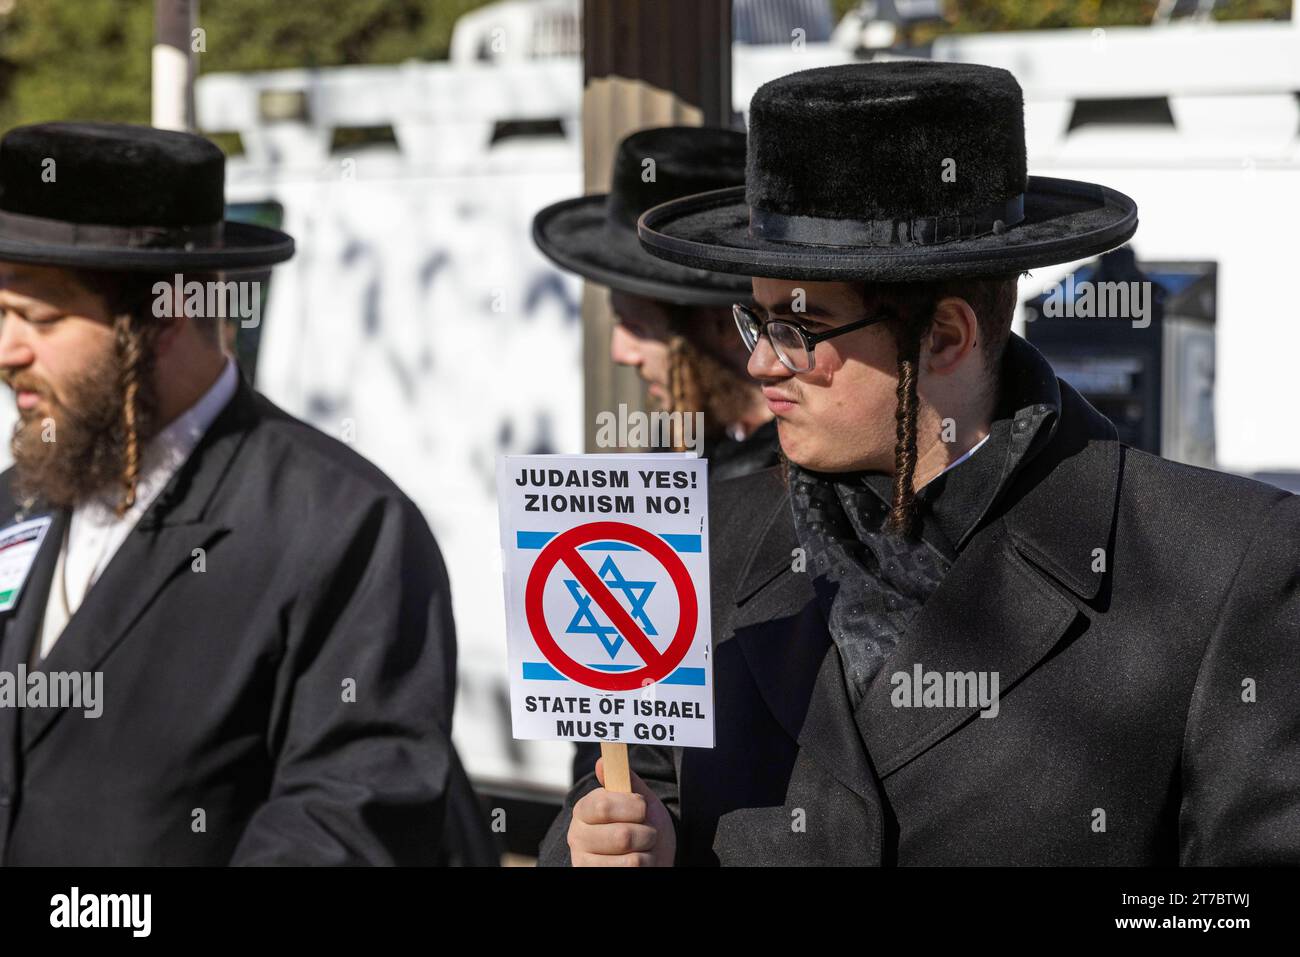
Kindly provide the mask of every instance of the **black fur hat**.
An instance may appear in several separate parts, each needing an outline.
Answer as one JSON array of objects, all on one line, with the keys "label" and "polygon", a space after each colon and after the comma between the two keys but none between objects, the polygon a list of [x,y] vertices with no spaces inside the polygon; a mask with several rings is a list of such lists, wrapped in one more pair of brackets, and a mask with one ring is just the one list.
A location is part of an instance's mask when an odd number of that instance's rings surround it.
[{"label": "black fur hat", "polygon": [[277,230],[224,220],[224,155],[215,144],[198,135],[118,123],[60,122],[17,127],[0,138],[0,261],[126,271],[181,269],[215,271],[264,267],[290,258],[295,250],[292,238]]},{"label": "black fur hat", "polygon": [[540,250],[559,266],[602,285],[649,298],[684,305],[729,305],[752,294],[748,278],[667,264],[643,251],[636,237],[637,218],[649,208],[683,196],[744,184],[747,140],[743,133],[717,128],[671,127],[639,131],[621,140],[615,156],[611,193],[566,200],[542,210],[534,219],[533,238]]},{"label": "black fur hat", "polygon": [[842,65],[794,73],[763,85],[752,98],[746,186],[682,199],[649,210],[639,221],[639,235],[646,249],[664,260],[691,267],[786,279],[903,281],[1000,274],[1096,255],[1124,243],[1137,229],[1136,203],[1112,189],[1084,182],[1027,176],[1021,88],[1009,71],[980,65],[923,61]]}]

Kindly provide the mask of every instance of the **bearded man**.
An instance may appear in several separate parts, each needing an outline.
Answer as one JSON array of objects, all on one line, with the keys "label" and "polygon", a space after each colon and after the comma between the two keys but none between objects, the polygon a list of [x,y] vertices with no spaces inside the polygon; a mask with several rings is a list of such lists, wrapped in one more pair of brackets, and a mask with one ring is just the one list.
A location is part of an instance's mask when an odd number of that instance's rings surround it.
[{"label": "bearded man", "polygon": [[749,273],[755,305],[737,305],[737,326],[777,424],[787,466],[720,485],[711,496],[715,749],[629,748],[635,794],[606,791],[603,765],[576,786],[541,849],[545,864],[1163,865],[1300,864],[1300,498],[1258,482],[1169,462],[1119,443],[1115,429],[1010,328],[1021,270],[1098,255],[1127,241],[1138,227],[1134,201],[1101,185],[1026,175],[1022,90],[1008,71],[967,64],[909,61],[808,70],[765,84],[752,100],[747,186],[666,203],[639,221],[646,248],[678,265]]},{"label": "bearded man", "polygon": [[[293,240],[276,230],[223,221],[224,156],[202,137],[119,124],[55,123],[12,129],[0,143],[0,363],[21,415],[13,437],[14,466],[0,477],[0,542],[0,672],[23,699],[0,706],[0,862],[44,865],[433,863],[439,861],[448,792],[463,778],[449,737],[454,692],[455,641],[446,573],[435,541],[417,509],[383,474],[344,445],[288,416],[250,388],[222,347],[221,320],[191,307],[190,284],[267,268],[292,256]],[[31,693],[73,679],[97,692],[95,705]]]}]

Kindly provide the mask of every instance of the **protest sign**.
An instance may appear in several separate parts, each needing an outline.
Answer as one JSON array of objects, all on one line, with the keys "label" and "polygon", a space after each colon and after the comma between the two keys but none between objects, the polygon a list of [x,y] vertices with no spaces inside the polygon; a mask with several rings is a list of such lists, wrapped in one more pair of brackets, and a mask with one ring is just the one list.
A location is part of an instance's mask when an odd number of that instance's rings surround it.
[{"label": "protest sign", "polygon": [[712,747],[714,742],[708,572],[707,465],[695,456],[674,454],[567,456],[504,456],[498,462],[498,492],[505,592],[513,731],[516,738]]}]

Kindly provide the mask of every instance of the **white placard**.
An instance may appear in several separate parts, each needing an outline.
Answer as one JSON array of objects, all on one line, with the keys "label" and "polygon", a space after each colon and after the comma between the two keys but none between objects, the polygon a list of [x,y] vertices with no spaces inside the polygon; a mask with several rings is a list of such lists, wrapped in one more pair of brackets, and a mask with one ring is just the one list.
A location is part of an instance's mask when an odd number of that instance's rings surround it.
[{"label": "white placard", "polygon": [[506,608],[513,733],[516,738],[641,743],[711,748],[714,743],[706,462],[690,454],[645,454],[502,456],[498,461],[498,492]]}]

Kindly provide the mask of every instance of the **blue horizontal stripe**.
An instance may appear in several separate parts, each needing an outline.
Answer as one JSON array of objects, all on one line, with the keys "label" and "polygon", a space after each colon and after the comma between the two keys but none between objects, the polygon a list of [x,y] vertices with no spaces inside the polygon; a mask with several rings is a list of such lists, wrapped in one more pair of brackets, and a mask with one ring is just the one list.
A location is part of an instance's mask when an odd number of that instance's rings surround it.
[{"label": "blue horizontal stripe", "polygon": [[516,536],[516,547],[521,550],[542,548],[557,533],[551,532],[517,531]]},{"label": "blue horizontal stripe", "polygon": [[[678,553],[700,553],[702,549],[702,539],[701,535],[679,534],[667,534],[659,536]],[[516,547],[521,550],[538,550],[545,546],[558,533],[535,531],[516,531]],[[638,551],[637,547],[625,542],[611,541],[599,541],[580,546],[580,551]]]},{"label": "blue horizontal stripe", "polygon": [[705,686],[705,672],[703,668],[683,667],[675,670],[659,683],[667,684],[701,686]]},{"label": "blue horizontal stripe", "polygon": [[[659,683],[666,684],[700,686],[705,685],[705,672],[703,668],[683,667],[675,670]],[[523,662],[522,675],[525,680],[546,680],[565,681],[569,680],[546,662]],[[593,664],[586,666],[594,669],[613,672],[630,670],[641,666],[626,665]]]},{"label": "blue horizontal stripe", "polygon": [[700,535],[690,535],[666,534],[661,537],[676,551],[682,553],[700,553],[702,549],[702,539]]}]

